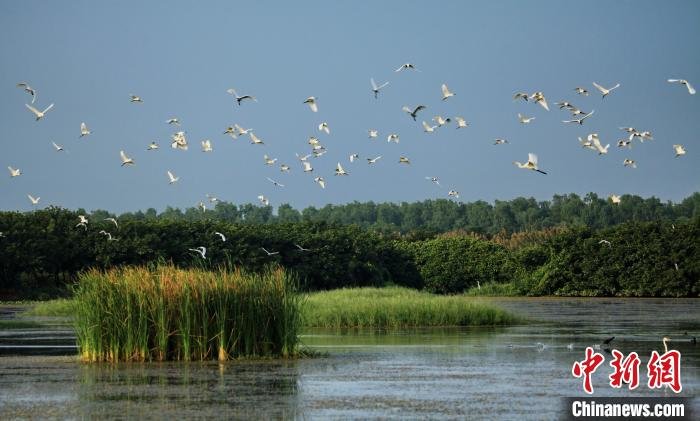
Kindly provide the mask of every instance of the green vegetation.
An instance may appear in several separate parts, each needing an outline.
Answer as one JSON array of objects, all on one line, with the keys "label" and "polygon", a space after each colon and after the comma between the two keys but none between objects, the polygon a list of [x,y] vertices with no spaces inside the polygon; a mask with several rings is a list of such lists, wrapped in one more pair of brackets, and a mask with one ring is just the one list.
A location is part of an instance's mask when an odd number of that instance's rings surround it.
[{"label": "green vegetation", "polygon": [[472,299],[461,296],[441,296],[399,287],[363,288],[343,289],[308,294],[304,308],[304,325],[311,327],[330,327],[335,328],[358,327],[391,328],[397,327],[442,326],[506,325],[515,323],[519,320],[509,313],[484,303],[476,302]]},{"label": "green vegetation", "polygon": [[124,267],[108,271],[92,270],[82,274],[75,290],[75,324],[78,345],[82,359],[88,361],[202,360],[216,359],[221,360],[249,356],[293,356],[297,354],[298,334],[301,318],[299,295],[294,291],[294,278],[282,268],[269,268],[259,273],[249,273],[236,269],[179,269],[171,265],[158,265],[150,268],[138,267]]},{"label": "green vegetation", "polygon": [[74,301],[71,299],[60,298],[52,300],[33,303],[32,307],[23,314],[27,316],[50,317],[67,317],[72,315],[74,311]]}]

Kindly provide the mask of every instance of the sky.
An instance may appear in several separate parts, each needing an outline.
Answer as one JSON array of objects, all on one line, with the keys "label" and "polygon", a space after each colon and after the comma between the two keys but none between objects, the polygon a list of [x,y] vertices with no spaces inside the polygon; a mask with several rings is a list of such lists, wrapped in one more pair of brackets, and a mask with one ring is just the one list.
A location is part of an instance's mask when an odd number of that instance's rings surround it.
[{"label": "sky", "polygon": [[[27,194],[42,197],[39,205],[116,212],[195,206],[208,193],[231,203],[257,203],[257,195],[265,195],[274,207],[287,202],[297,209],[356,201],[409,202],[447,197],[448,190],[458,190],[461,202],[507,200],[522,196],[548,201],[555,194],[633,194],[677,202],[700,189],[700,95],[691,96],[683,86],[666,82],[667,78],[683,78],[700,88],[700,55],[693,45],[700,37],[700,1],[622,1],[468,1],[241,2],[219,1],[121,2],[8,0],[0,2],[0,68],[1,164],[22,170],[19,178],[0,173],[0,210],[32,210]],[[420,123],[437,115],[465,117],[470,127],[457,130],[454,123],[427,134]],[[615,144],[624,136],[621,125],[652,131],[654,139],[622,149]],[[328,152],[310,160],[315,171],[305,174],[295,154],[309,154],[308,137],[317,136]],[[564,100],[594,114],[582,126],[561,123],[571,116],[553,103]],[[56,104],[39,122],[25,106],[32,98],[15,84],[25,81],[37,91],[36,108]],[[603,144],[611,143],[607,156],[580,147],[577,137],[598,132]],[[247,136],[233,140],[222,132],[233,123],[252,129],[265,145],[252,145]],[[551,110],[512,99],[514,93],[543,91]],[[525,161],[529,152],[536,153],[545,175],[517,168],[512,161]],[[171,149],[170,136],[179,129],[187,132],[189,151]],[[604,86],[622,85],[603,100],[592,85],[594,81]],[[237,106],[227,88],[258,98]],[[426,105],[415,123],[401,107]],[[369,79],[389,83],[375,100]],[[302,102],[311,95],[318,99],[319,111],[315,114]],[[445,82],[456,95],[442,102],[440,87]],[[134,166],[121,167],[120,149],[136,161]],[[672,144],[684,144],[688,154],[676,159]],[[413,63],[420,71],[394,72],[402,63]],[[213,152],[201,152],[200,140],[211,139]],[[80,139],[80,122],[85,122],[93,133]],[[519,124],[517,114],[536,117],[529,125]],[[388,133],[399,133],[400,144],[386,143]],[[338,161],[350,175],[333,176]],[[573,92],[580,85],[592,92],[587,98]],[[176,184],[168,184],[168,169],[181,178]],[[637,169],[623,167],[624,158],[635,159]],[[264,154],[278,159],[275,166],[264,165]],[[328,122],[330,135],[317,131],[320,122]],[[182,121],[179,128],[165,123],[172,116]],[[158,151],[145,151],[151,140],[160,144]],[[312,180],[318,175],[326,180],[325,190]],[[368,139],[369,128],[379,130],[378,139]],[[143,103],[130,103],[130,94],[141,96]],[[509,144],[493,146],[495,138],[506,138]],[[292,167],[288,174],[279,171],[282,162]],[[348,162],[350,153],[359,153],[360,161]],[[399,164],[399,156],[409,157],[411,165]],[[267,181],[267,176],[285,185],[282,189]],[[62,145],[66,151],[56,152],[50,142]],[[440,187],[424,178],[439,177]],[[372,167],[365,160],[381,155]]]}]

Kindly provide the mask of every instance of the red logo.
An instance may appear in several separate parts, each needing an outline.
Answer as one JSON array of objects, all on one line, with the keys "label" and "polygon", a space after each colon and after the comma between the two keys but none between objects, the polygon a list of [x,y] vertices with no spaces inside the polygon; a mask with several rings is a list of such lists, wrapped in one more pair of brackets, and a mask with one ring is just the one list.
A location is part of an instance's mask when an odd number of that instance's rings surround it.
[{"label": "red logo", "polygon": [[604,357],[602,354],[594,352],[593,347],[586,347],[586,358],[582,361],[575,361],[572,370],[573,376],[577,378],[584,376],[583,387],[584,391],[589,394],[593,394],[593,389],[591,380],[591,376],[596,370],[600,364],[604,361]]}]

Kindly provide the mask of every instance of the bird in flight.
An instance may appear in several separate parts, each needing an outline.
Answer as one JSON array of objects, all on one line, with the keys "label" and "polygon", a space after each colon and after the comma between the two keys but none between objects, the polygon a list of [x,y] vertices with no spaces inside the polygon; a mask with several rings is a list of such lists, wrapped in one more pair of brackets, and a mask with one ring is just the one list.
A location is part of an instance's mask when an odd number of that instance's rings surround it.
[{"label": "bird in flight", "polygon": [[379,94],[380,90],[389,84],[389,82],[384,82],[383,84],[379,85],[376,84],[373,78],[370,78],[371,85],[372,87],[372,91],[374,95],[375,99],[377,99]]},{"label": "bird in flight", "polygon": [[527,117],[522,115],[522,114],[519,113],[517,114],[519,122],[522,124],[528,124],[537,117]]},{"label": "bird in flight", "polygon": [[617,146],[620,147],[625,147],[625,146],[631,149],[632,144],[631,140],[627,139],[620,139],[619,141],[618,139]]},{"label": "bird in flight", "polygon": [[311,249],[308,249],[301,246],[299,244],[295,243],[295,245],[297,248],[299,250],[303,252],[306,251],[311,251]]},{"label": "bird in flight", "polygon": [[290,167],[289,166],[285,164],[281,164],[280,167],[280,172],[288,172],[290,171]]},{"label": "bird in flight", "polygon": [[579,119],[565,120],[561,121],[564,123],[576,123],[580,125],[582,125],[584,121],[585,120],[592,115],[595,111],[596,110],[592,110],[590,113],[586,114],[580,118]]},{"label": "bird in flight", "polygon": [[61,146],[52,141],[52,144],[55,149],[57,152],[64,151],[64,148]]},{"label": "bird in flight", "polygon": [[15,169],[13,167],[9,166],[8,165],[8,169],[11,177],[16,177],[21,175],[21,172],[19,168]]},{"label": "bird in flight", "polygon": [[439,127],[440,126],[433,126],[429,125],[426,121],[422,121],[423,129],[424,127],[424,132],[428,133],[432,133],[436,130],[435,129]]},{"label": "bird in flight", "polygon": [[636,168],[636,161],[634,160],[628,159],[624,159],[623,164],[626,167]]},{"label": "bird in flight", "polygon": [[251,140],[251,144],[264,144],[264,142],[254,134],[255,133],[251,131],[248,133]]},{"label": "bird in flight", "polygon": [[130,97],[130,102],[133,103],[143,103],[143,101],[139,96],[131,94]]},{"label": "bird in flight", "polygon": [[324,178],[319,176],[314,178],[314,182],[318,183],[321,187],[323,189],[325,189],[325,182]]},{"label": "bird in flight", "polygon": [[38,205],[39,202],[41,198],[39,197],[34,197],[30,194],[26,195],[34,206]]},{"label": "bird in flight", "polygon": [[318,112],[318,108],[317,99],[313,96],[309,97],[302,103],[304,103],[308,104],[309,108],[314,112]]},{"label": "bird in flight", "polygon": [[208,139],[201,141],[201,144],[202,152],[212,152],[213,150],[211,145],[211,141]]},{"label": "bird in flight", "polygon": [[154,141],[152,141],[147,147],[147,151],[155,150],[159,148],[159,145]]},{"label": "bird in flight", "polygon": [[303,168],[304,166],[303,172],[312,172],[313,170],[313,168],[309,161],[304,160],[305,161],[302,161]]},{"label": "bird in flight", "polygon": [[450,197],[459,198],[459,192],[455,190],[451,190],[448,192],[448,196]]},{"label": "bird in flight", "polygon": [[274,165],[277,160],[277,158],[271,158],[266,154],[265,153],[264,158],[265,165],[271,166]]},{"label": "bird in flight", "polygon": [[81,131],[80,137],[82,137],[87,136],[91,134],[91,132],[87,126],[86,123],[82,122],[80,126],[80,133]]},{"label": "bird in flight", "polygon": [[441,86],[442,98],[443,102],[444,101],[453,96],[455,96],[455,94],[448,89],[447,85],[443,83]]},{"label": "bird in flight", "polygon": [[498,145],[505,144],[509,143],[508,140],[499,138],[494,140],[494,145]]},{"label": "bird in flight", "polygon": [[239,106],[240,106],[242,101],[248,99],[246,100],[251,100],[255,102],[257,102],[257,100],[254,96],[248,95],[239,96],[235,90],[236,89],[230,88],[228,90],[227,88],[227,93],[233,95],[238,105]]},{"label": "bird in flight", "polygon": [[201,257],[202,259],[206,259],[206,254],[207,250],[206,247],[202,246],[195,248],[190,248],[187,250],[198,253]]},{"label": "bird in flight", "polygon": [[267,176],[267,180],[271,182],[274,185],[280,187],[285,187],[284,185],[268,177]]},{"label": "bird in flight", "polygon": [[31,104],[35,103],[36,97],[36,91],[32,88],[26,83],[22,82],[17,84],[17,87],[19,87],[23,88],[25,92],[29,93],[32,97]]},{"label": "bird in flight", "polygon": [[403,64],[396,69],[395,72],[400,72],[404,70],[414,70],[420,72],[413,64],[409,63],[404,63],[406,64]]},{"label": "bird in flight", "polygon": [[106,236],[108,241],[116,241],[117,239],[112,237],[111,233],[108,232],[104,230],[100,230],[99,233],[99,234],[104,235]]},{"label": "bird in flight", "polygon": [[178,118],[174,117],[167,120],[166,121],[167,124],[180,126],[180,122]]},{"label": "bird in flight", "polygon": [[418,112],[426,108],[424,105],[419,105],[412,109],[411,108],[407,106],[403,106],[402,110],[409,114],[413,119],[415,122],[416,120],[416,116]]},{"label": "bird in flight", "polygon": [[269,206],[269,199],[268,199],[263,195],[259,195],[258,198],[262,205],[263,204],[265,206]]},{"label": "bird in flight", "polygon": [[549,111],[549,108],[546,100],[543,94],[543,92],[534,92],[530,98],[531,99],[535,100],[535,102],[541,106],[546,110]]},{"label": "bird in flight", "polygon": [[393,133],[389,135],[388,134],[387,141],[388,143],[393,142],[398,144],[400,140],[398,134]]},{"label": "bird in flight", "polygon": [[350,174],[346,172],[341,165],[339,161],[335,170],[335,175],[341,175],[341,176],[345,175],[349,175]]},{"label": "bird in flight", "polygon": [[224,234],[220,232],[216,231],[218,232],[214,232],[214,234],[219,236],[222,241],[222,242],[226,242],[226,238]]},{"label": "bird in flight", "polygon": [[512,162],[521,169],[527,169],[535,171],[546,175],[547,173],[543,171],[538,168],[538,156],[532,153],[528,153],[528,161],[524,164],[517,161]]},{"label": "bird in flight", "polygon": [[117,229],[118,227],[118,223],[116,219],[111,217],[107,218],[105,218],[104,221],[108,221],[113,223]]},{"label": "bird in flight", "polygon": [[188,150],[188,145],[186,137],[184,131],[179,131],[172,135],[171,136],[172,141],[171,146],[173,149]]},{"label": "bird in flight", "polygon": [[87,226],[89,222],[86,216],[84,215],[78,215],[80,221],[79,222],[75,227],[82,227],[86,230],[87,230]]},{"label": "bird in flight", "polygon": [[589,95],[589,91],[582,87],[576,87],[574,90],[577,94],[585,96],[587,96]]},{"label": "bird in flight", "polygon": [[378,130],[373,129],[369,129],[368,132],[368,136],[370,139],[378,137]]},{"label": "bird in flight", "polygon": [[172,184],[178,181],[179,179],[179,177],[175,176],[169,169],[167,172],[167,175],[169,179],[169,184]]},{"label": "bird in flight", "polygon": [[675,152],[675,156],[676,158],[686,154],[686,150],[684,149],[683,145],[679,144],[674,144],[673,147]]},{"label": "bird in flight", "polygon": [[517,92],[513,97],[513,101],[515,101],[519,99],[522,99],[527,102],[528,100],[529,95],[525,92]]},{"label": "bird in flight", "polygon": [[36,119],[34,120],[38,121],[43,118],[48,111],[53,108],[54,104],[52,102],[47,108],[42,111],[37,110],[37,109],[30,105],[26,104],[24,105],[35,115]]},{"label": "bird in flight", "polygon": [[603,99],[615,89],[619,87],[621,85],[618,83],[614,86],[610,88],[605,88],[595,82],[593,82],[594,87],[600,91]]},{"label": "bird in flight", "polygon": [[130,165],[134,165],[134,163],[133,159],[129,158],[122,149],[120,152],[120,157],[122,162],[121,165],[122,166],[129,164]]},{"label": "bird in flight", "polygon": [[457,129],[464,128],[468,127],[468,123],[466,121],[463,117],[457,116],[455,119],[457,123]]},{"label": "bird in flight", "polygon": [[329,126],[327,122],[323,122],[318,125],[318,130],[321,131],[325,132],[327,134],[331,133],[330,132]]},{"label": "bird in flight", "polygon": [[429,180],[438,186],[440,186],[439,180],[438,177],[434,177],[434,176],[432,177],[425,177],[426,180]]},{"label": "bird in flight", "polygon": [[603,244],[609,246],[607,247],[611,247],[611,242],[607,240],[603,239],[599,241],[598,244]]},{"label": "bird in flight", "polygon": [[432,120],[437,123],[439,127],[443,127],[442,126],[447,124],[447,123],[451,122],[451,120],[448,116],[448,118],[444,118],[440,115],[434,116]]},{"label": "bird in flight", "polygon": [[621,201],[621,199],[619,195],[611,194],[609,197],[609,198],[613,204],[619,204]]},{"label": "bird in flight", "polygon": [[408,164],[410,165],[410,161],[407,157],[401,156],[399,160],[399,163]]},{"label": "bird in flight", "polygon": [[369,165],[374,164],[380,159],[383,157],[381,155],[374,158],[367,158],[368,163]]},{"label": "bird in flight", "polygon": [[680,83],[681,85],[685,85],[689,93],[689,94],[694,95],[696,92],[692,85],[686,80],[684,79],[668,79],[667,81],[670,83]]},{"label": "bird in flight", "polygon": [[268,255],[266,256],[271,256],[279,254],[279,252],[270,252],[266,249],[263,247],[260,248]]}]

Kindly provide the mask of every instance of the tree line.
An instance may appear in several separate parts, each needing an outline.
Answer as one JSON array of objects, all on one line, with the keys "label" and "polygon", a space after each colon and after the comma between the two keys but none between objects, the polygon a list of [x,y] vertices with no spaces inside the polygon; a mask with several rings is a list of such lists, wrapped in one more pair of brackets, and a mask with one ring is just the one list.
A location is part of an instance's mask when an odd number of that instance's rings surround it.
[{"label": "tree line", "polygon": [[[66,290],[77,278],[77,274],[88,269],[170,262],[180,267],[203,266],[212,268],[225,264],[239,265],[249,270],[262,270],[271,265],[280,265],[296,273],[304,290],[320,290],[354,286],[380,286],[395,284],[447,294],[460,293],[474,288],[498,285],[501,291],[521,295],[656,296],[697,296],[700,292],[700,214],[642,220],[629,220],[617,225],[601,228],[578,225],[504,234],[502,230],[492,236],[461,230],[438,234],[409,235],[400,232],[369,229],[358,225],[321,222],[232,223],[216,218],[193,220],[160,217],[139,219],[119,216],[119,228],[94,211],[86,227],[78,226],[80,212],[53,207],[31,212],[0,212],[0,299],[37,298],[40,294],[53,295]],[[189,249],[206,246],[206,260]],[[678,212],[679,205],[663,207],[668,212]],[[112,235],[111,241],[102,233],[103,229]],[[227,237],[223,242],[217,232]]]}]

